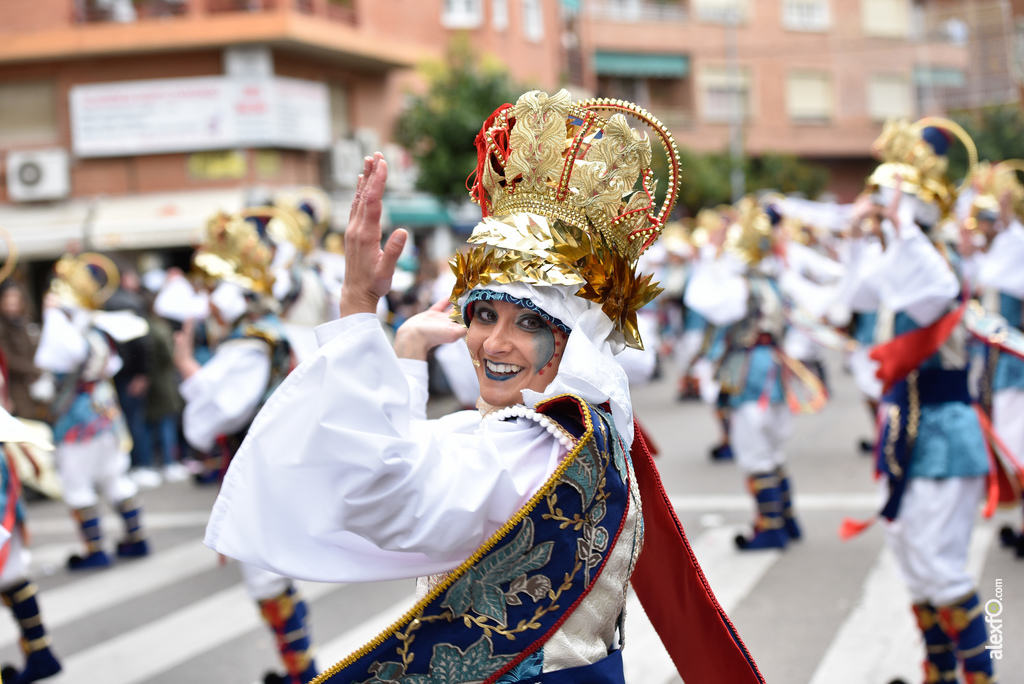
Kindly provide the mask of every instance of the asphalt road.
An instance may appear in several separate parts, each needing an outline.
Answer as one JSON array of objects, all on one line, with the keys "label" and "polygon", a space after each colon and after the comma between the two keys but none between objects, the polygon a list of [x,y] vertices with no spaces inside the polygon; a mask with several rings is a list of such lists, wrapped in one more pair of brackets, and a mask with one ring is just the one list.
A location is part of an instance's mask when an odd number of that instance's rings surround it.
[{"label": "asphalt road", "polygon": [[[789,447],[790,469],[805,539],[782,552],[738,553],[730,539],[749,524],[754,507],[734,464],[712,462],[706,454],[717,438],[717,427],[707,405],[676,401],[671,367],[656,382],[634,390],[635,412],[660,449],[658,463],[667,489],[713,587],[769,682],[785,684],[885,684],[898,675],[918,683],[923,649],[914,626],[907,595],[876,527],[845,543],[836,534],[843,516],[868,517],[878,500],[869,459],[857,450],[858,441],[869,434],[871,423],[850,379],[831,363],[832,402],[820,415],[799,417]],[[33,570],[45,619],[66,672],[46,681],[97,684],[252,684],[277,665],[276,651],[253,603],[245,595],[238,568],[200,545],[216,489],[178,482],[142,492],[154,553],[147,559],[121,563],[108,570],[72,575],[62,567],[66,555],[78,549],[75,531],[64,505],[42,500],[28,506],[34,553]],[[363,644],[412,604],[413,583],[404,581],[359,585],[302,585],[310,604],[321,669]],[[998,545],[998,526],[1020,520],[1019,511],[999,511],[991,521],[979,521],[972,544],[971,567],[984,600],[1000,598],[1003,606],[1001,629],[1006,643],[996,669],[1004,684],[1024,681],[1024,564]],[[628,614],[626,644],[627,681],[638,684],[680,682],[637,603]],[[0,661],[21,663],[14,620],[0,618]],[[109,544],[120,529],[118,519],[105,519]],[[451,405],[442,399],[431,406],[435,415]]]}]

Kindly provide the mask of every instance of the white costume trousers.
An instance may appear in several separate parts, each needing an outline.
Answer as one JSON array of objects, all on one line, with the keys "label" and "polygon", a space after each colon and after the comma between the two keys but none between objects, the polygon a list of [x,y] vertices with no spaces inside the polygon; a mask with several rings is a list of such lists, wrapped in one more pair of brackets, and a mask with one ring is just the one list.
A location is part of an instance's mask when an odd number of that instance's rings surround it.
[{"label": "white costume trousers", "polygon": [[784,404],[771,405],[763,409],[755,402],[747,402],[732,410],[730,426],[730,442],[736,462],[746,474],[765,473],[785,464],[784,444],[792,430],[792,415],[788,407]]},{"label": "white costume trousers", "polygon": [[1024,458],[1024,390],[1013,388],[1007,388],[994,393],[992,401],[992,410],[993,428],[1013,455],[1019,460]]},{"label": "white costume trousers", "polygon": [[239,564],[249,597],[255,601],[260,601],[275,598],[286,591],[292,580],[283,576],[240,561]]},{"label": "white costume trousers", "polygon": [[20,528],[16,528],[8,542],[10,549],[7,560],[0,574],[0,590],[4,590],[28,578],[28,569],[31,559],[31,555],[24,542]]},{"label": "white costume trousers", "polygon": [[[900,571],[915,603],[928,601],[937,606],[947,605],[974,590],[974,582],[967,571],[968,549],[976,515],[985,491],[985,476],[948,479],[911,478],[904,493],[896,521],[885,523],[886,539],[897,560]],[[887,497],[886,480],[882,482]]]},{"label": "white costume trousers", "polygon": [[130,457],[120,446],[118,436],[112,431],[106,431],[85,442],[59,444],[56,448],[56,462],[64,485],[64,500],[70,508],[77,509],[92,506],[98,502],[97,489],[101,490],[109,502],[116,503],[135,495],[139,489],[127,475],[130,464]]}]

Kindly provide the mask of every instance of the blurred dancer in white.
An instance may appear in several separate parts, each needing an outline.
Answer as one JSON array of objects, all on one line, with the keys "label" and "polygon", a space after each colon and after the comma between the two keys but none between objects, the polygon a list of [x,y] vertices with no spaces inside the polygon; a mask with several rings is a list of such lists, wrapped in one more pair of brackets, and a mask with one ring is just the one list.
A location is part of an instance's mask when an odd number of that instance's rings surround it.
[{"label": "blurred dancer in white", "polygon": [[117,546],[118,557],[137,557],[149,554],[148,543],[142,526],[137,484],[127,475],[130,463],[127,447],[130,443],[111,380],[122,364],[114,349],[113,340],[126,341],[145,335],[149,328],[145,320],[128,312],[104,312],[97,310],[117,287],[119,274],[111,261],[102,255],[87,253],[76,256],[66,255],[55,264],[55,276],[44,302],[43,327],[35,359],[36,367],[51,374],[55,384],[49,393],[58,467],[63,483],[64,500],[72,510],[86,545],[86,555],[74,555],[67,561],[70,569],[105,567],[112,563],[103,546],[97,492],[99,488],[124,519],[127,535]]},{"label": "blurred dancer in white", "polygon": [[[247,211],[248,217],[218,215],[208,223],[206,239],[194,257],[195,267],[214,280],[209,302],[212,314],[231,331],[217,346],[211,359],[201,366],[195,357],[191,319],[175,337],[175,363],[183,379],[179,390],[186,403],[183,415],[183,428],[187,441],[204,454],[218,451],[226,461],[237,451],[256,413],[292,368],[292,357],[283,326],[275,312],[279,307],[271,294],[273,282],[272,265],[278,244],[293,244],[295,225],[283,215],[270,208]],[[274,634],[280,657],[287,671],[284,676],[271,673],[265,677],[265,684],[306,684],[317,676],[305,603],[291,579],[242,562],[241,571],[250,597],[258,603],[261,614]]]}]

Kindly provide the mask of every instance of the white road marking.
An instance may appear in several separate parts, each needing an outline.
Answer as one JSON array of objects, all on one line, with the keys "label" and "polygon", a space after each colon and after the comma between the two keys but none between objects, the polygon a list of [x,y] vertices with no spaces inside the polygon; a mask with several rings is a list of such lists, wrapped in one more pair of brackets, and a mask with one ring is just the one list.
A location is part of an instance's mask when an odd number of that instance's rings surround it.
[{"label": "white road marking", "polygon": [[[856,510],[871,511],[880,509],[882,503],[876,493],[824,493],[820,494],[797,494],[794,498],[794,505],[797,510],[832,511],[845,511]],[[754,501],[750,495],[679,495],[671,497],[672,506],[678,511],[696,512],[717,511],[753,511]]]},{"label": "white road marking", "polygon": [[[218,554],[195,540],[144,558],[123,562],[107,570],[93,571],[73,582],[37,594],[41,612],[47,628],[51,630],[126,602],[216,567],[218,563]],[[19,635],[15,622],[4,620],[0,622],[0,646],[6,646],[17,642]]]},{"label": "white road marking", "polygon": [[[134,630],[120,635],[62,660],[64,670],[58,675],[45,681],[49,684],[66,684],[101,681],[105,684],[140,684],[263,625],[257,606],[247,595],[244,585],[239,584]],[[311,602],[345,585],[299,582],[300,592]]]},{"label": "white road marking", "polygon": [[[911,609],[911,597],[903,581],[899,576],[896,560],[886,545],[866,580],[861,598],[841,626],[812,677],[811,684],[875,684],[901,677],[907,681],[919,681],[921,674],[921,663],[924,656],[923,643]],[[977,525],[972,536],[969,552],[968,570],[977,582],[981,575],[989,548],[995,535],[995,525],[986,522]]]}]

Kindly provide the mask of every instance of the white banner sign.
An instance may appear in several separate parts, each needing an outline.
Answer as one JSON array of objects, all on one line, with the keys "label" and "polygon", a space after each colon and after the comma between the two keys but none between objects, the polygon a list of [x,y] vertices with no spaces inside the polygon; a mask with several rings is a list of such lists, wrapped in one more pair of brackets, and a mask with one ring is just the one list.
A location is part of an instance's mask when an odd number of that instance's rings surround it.
[{"label": "white banner sign", "polygon": [[196,78],[151,80],[73,86],[70,93],[73,152],[77,157],[97,157],[224,149],[247,146],[310,149],[327,149],[330,142],[330,119],[328,89],[323,83],[278,77],[264,79],[242,80],[215,76]]}]

